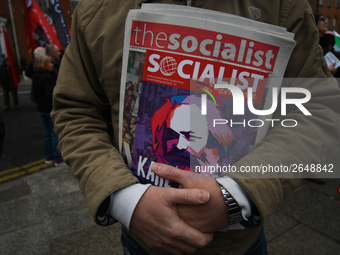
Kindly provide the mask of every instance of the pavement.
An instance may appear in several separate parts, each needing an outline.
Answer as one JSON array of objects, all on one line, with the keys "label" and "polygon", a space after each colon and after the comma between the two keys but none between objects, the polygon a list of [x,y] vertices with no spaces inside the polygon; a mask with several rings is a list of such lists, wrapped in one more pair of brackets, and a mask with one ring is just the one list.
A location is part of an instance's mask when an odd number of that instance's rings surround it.
[{"label": "pavement", "polygon": [[[108,254],[119,255],[123,254],[120,242],[120,225],[116,224],[108,227],[100,227],[95,225],[90,215],[84,198],[78,187],[77,181],[72,175],[68,166],[64,165],[58,167],[52,166],[31,174],[9,181],[0,184],[0,255],[18,254],[33,255],[94,255]],[[326,255],[340,255],[340,190],[340,179],[327,179],[324,185],[304,180],[300,188],[289,197],[279,210],[270,217],[265,224],[265,232],[268,244],[269,254],[287,255],[291,254]],[[340,147],[338,147],[329,155],[328,162],[334,164],[334,171],[340,171]]]}]

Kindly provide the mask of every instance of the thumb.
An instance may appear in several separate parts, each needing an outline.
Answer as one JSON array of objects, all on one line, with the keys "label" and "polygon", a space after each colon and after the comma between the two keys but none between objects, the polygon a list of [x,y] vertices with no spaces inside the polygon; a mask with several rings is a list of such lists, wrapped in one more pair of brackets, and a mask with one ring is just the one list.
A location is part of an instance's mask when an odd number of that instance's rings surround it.
[{"label": "thumb", "polygon": [[208,202],[210,198],[210,193],[205,190],[197,189],[181,189],[169,188],[169,191],[165,193],[166,200],[171,204],[200,205]]}]

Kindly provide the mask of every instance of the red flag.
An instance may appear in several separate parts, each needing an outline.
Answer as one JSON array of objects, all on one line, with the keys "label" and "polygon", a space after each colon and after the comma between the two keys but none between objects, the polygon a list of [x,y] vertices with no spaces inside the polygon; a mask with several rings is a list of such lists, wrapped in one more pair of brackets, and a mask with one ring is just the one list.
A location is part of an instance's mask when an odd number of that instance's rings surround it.
[{"label": "red flag", "polygon": [[36,47],[38,47],[38,45],[36,41],[33,37],[34,33],[33,35],[34,28],[33,30],[34,24],[34,22],[30,19],[26,5],[26,4],[25,0],[24,0],[25,18],[25,27],[27,42],[28,52],[32,59],[33,57],[33,52]]},{"label": "red flag", "polygon": [[17,86],[20,81],[19,71],[18,70],[15,64],[15,58],[10,45],[6,31],[4,25],[2,25],[2,29],[5,43],[6,51],[6,56],[8,59],[10,63],[11,72],[12,78],[13,83],[15,88],[17,89]]},{"label": "red flag", "polygon": [[59,49],[63,49],[56,34],[55,29],[51,25],[46,18],[44,14],[35,0],[23,0],[25,11],[26,32],[28,39],[28,44],[29,50],[32,46],[34,48],[38,46],[45,46],[48,44],[52,44],[57,45]]}]

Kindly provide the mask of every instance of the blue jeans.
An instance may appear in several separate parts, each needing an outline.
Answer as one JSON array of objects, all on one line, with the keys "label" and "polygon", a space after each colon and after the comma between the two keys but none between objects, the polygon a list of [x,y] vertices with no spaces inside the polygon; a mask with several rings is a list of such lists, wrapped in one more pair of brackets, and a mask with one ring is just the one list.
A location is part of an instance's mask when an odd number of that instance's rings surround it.
[{"label": "blue jeans", "polygon": [[46,160],[50,160],[54,159],[56,161],[61,161],[62,157],[60,153],[57,148],[58,144],[58,138],[54,131],[54,126],[53,122],[49,113],[39,112],[39,114],[41,117],[43,122],[44,130],[44,144],[45,156]]},{"label": "blue jeans", "polygon": [[[124,228],[122,228],[121,242],[123,247],[124,255],[148,255],[148,253],[126,232]],[[267,243],[265,237],[263,229],[262,230],[258,237],[254,243],[250,248],[244,255],[268,255],[267,247]]]},{"label": "blue jeans", "polygon": [[268,255],[267,244],[266,239],[264,233],[264,231],[263,228],[255,242],[253,244],[250,248],[245,254],[246,255]]}]

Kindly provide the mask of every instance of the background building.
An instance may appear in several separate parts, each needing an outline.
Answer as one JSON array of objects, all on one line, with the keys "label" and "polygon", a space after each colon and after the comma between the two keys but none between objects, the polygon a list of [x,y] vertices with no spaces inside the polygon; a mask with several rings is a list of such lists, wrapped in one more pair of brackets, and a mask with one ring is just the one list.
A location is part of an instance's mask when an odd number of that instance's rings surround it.
[{"label": "background building", "polygon": [[334,30],[339,33],[340,29],[340,0],[309,0],[309,2],[314,12],[317,12],[322,13],[325,18],[328,25],[328,29],[330,30]]},{"label": "background building", "polygon": [[[26,32],[25,27],[25,15],[23,1],[27,0],[0,0],[0,26],[2,22],[5,27],[12,51],[14,53],[16,61],[16,66],[18,67],[20,74],[24,70],[26,66],[32,59],[28,51],[27,42]],[[59,0],[61,8],[63,12],[69,30],[71,27],[72,14],[75,7],[79,0]],[[47,15],[47,10],[50,5],[50,0],[36,0],[42,11]],[[3,33],[1,26],[0,29],[0,50],[2,54],[5,52],[5,45]]]}]

